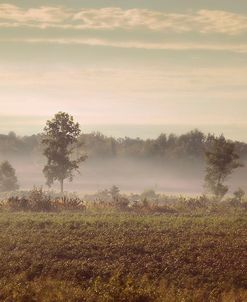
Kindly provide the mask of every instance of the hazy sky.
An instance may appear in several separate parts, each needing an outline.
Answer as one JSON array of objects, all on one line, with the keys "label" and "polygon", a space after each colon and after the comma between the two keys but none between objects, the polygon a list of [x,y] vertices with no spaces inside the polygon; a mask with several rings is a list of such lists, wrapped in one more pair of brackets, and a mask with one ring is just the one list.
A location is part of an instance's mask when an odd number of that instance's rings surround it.
[{"label": "hazy sky", "polygon": [[160,131],[181,133],[192,128],[196,128],[217,133],[223,132],[230,137],[247,141],[247,0],[186,0],[145,0],[97,1],[66,0],[28,1],[0,1],[0,132],[5,133],[13,130],[20,134],[29,134],[41,131],[45,121],[58,111],[66,111],[76,116],[84,131],[98,130],[117,136],[156,136]]}]

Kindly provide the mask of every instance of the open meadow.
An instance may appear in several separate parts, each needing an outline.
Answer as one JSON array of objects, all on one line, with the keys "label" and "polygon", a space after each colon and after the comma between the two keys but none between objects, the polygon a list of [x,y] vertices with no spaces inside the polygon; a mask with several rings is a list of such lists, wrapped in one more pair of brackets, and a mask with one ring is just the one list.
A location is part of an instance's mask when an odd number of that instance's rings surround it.
[{"label": "open meadow", "polygon": [[247,217],[245,213],[219,215],[215,214],[202,215],[190,214],[165,214],[155,215],[126,212],[94,211],[92,209],[75,213],[71,212],[49,213],[13,212],[1,211],[0,219],[0,301],[7,301],[106,301],[213,301],[247,301]]}]

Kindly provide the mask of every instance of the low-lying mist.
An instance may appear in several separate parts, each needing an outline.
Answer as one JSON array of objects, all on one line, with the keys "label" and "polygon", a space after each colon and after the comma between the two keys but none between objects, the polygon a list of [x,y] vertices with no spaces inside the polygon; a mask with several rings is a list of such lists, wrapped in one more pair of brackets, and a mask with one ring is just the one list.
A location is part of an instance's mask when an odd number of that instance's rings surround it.
[{"label": "low-lying mist", "polygon": [[[204,134],[196,129],[179,136],[172,134],[162,134],[155,139],[126,138],[118,138],[108,137],[100,133],[82,134],[79,138],[79,144],[72,155],[76,158],[80,155],[87,153],[88,159],[80,165],[80,174],[75,174],[73,182],[65,180],[64,189],[69,192],[90,193],[105,189],[115,185],[119,187],[122,192],[140,192],[144,190],[151,189],[161,193],[172,194],[201,194],[205,192],[203,187],[206,167],[205,157],[206,151],[211,149],[216,138],[213,134]],[[21,190],[27,190],[35,186],[42,186],[46,189],[46,181],[42,171],[48,159],[43,155],[44,147],[41,134],[29,136],[19,137],[11,131],[8,135],[0,135],[0,161],[8,160],[15,170]],[[240,187],[247,190],[245,179],[247,168],[237,168],[228,178],[229,194]],[[242,163],[247,162],[247,144],[240,142],[234,142],[234,148]],[[59,184],[55,183],[52,189],[59,190]]]},{"label": "low-lying mist", "polygon": [[[94,158],[90,158],[81,165],[80,170],[80,174],[75,174],[73,182],[65,181],[65,191],[71,192],[86,193],[94,192],[117,185],[122,192],[141,192],[147,189],[152,189],[158,192],[170,194],[200,194],[204,192],[203,186],[205,170],[205,166],[203,161],[190,161],[178,160],[170,161],[150,159],[128,158],[104,158],[98,159]],[[47,189],[42,171],[46,159],[41,157],[17,158],[9,158],[15,169],[21,189],[25,190],[30,189],[34,186],[42,186]],[[246,168],[241,168],[229,178],[230,192],[240,187],[247,190],[247,185],[245,181]],[[52,189],[59,190],[59,184],[55,183]]]}]

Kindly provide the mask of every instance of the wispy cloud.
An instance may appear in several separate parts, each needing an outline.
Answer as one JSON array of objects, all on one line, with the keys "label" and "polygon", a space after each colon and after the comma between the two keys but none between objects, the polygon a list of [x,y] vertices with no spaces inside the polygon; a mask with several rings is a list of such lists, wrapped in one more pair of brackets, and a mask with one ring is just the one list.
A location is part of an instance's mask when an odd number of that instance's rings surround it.
[{"label": "wispy cloud", "polygon": [[63,7],[43,6],[36,8],[30,8],[26,9],[10,4],[0,4],[0,27],[23,27],[50,28],[54,27],[59,28],[68,28],[77,30],[90,29],[100,30],[129,29],[136,29],[141,28],[156,31],[184,33],[182,32],[195,32],[203,34],[219,33],[223,34],[232,35],[242,34],[247,32],[247,16],[226,11],[214,10],[201,10],[192,12],[178,13],[163,12],[145,9],[129,9],[125,10],[117,7],[109,7],[97,9],[81,9],[77,10]]},{"label": "wispy cloud", "polygon": [[71,13],[66,9],[59,7],[49,7],[43,6],[38,8],[22,9],[20,7],[10,4],[0,4],[0,19],[5,21],[6,23],[11,25],[11,21],[15,22],[20,25],[28,25],[32,26],[52,23],[58,23],[65,22],[67,18],[71,18]]},{"label": "wispy cloud", "polygon": [[99,46],[119,48],[134,49],[159,50],[178,50],[182,51],[191,50],[217,51],[224,51],[238,53],[247,53],[247,44],[237,44],[215,43],[186,42],[175,42],[171,43],[167,42],[159,42],[161,43],[138,41],[119,41],[106,39],[96,38],[23,38],[19,39],[16,38],[12,39],[0,39],[0,43],[9,42],[14,42],[36,44],[40,43],[43,44],[81,45],[94,46]]}]

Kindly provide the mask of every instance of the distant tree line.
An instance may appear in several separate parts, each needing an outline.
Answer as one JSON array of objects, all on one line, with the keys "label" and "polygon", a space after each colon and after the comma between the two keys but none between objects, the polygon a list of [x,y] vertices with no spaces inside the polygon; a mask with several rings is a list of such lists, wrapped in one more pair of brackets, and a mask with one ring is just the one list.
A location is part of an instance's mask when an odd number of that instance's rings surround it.
[{"label": "distant tree line", "polygon": [[[205,160],[205,151],[211,148],[215,140],[216,136],[212,134],[205,134],[198,130],[194,130],[182,135],[168,134],[161,134],[158,138],[154,139],[128,138],[130,137],[120,138],[115,138],[106,136],[98,132],[95,132],[87,134],[80,134],[78,137],[79,142],[77,149],[73,151],[78,153],[85,151],[87,152],[89,158],[111,158],[122,157],[143,158],[164,159],[175,160],[179,159],[184,160]],[[3,158],[10,158],[16,156],[41,156],[44,151],[44,145],[41,144],[43,138],[42,134],[21,137],[17,136],[12,131],[7,135],[0,135],[0,156]],[[237,142],[232,142],[235,146],[235,150],[242,160],[247,159],[247,143]]]},{"label": "distant tree line", "polygon": [[[205,188],[215,196],[217,200],[221,200],[228,191],[228,187],[225,182],[235,169],[243,166],[239,156],[246,157],[247,145],[243,143],[226,140],[224,136],[216,137],[211,134],[205,135],[197,129],[181,136],[161,134],[157,139],[152,139],[142,140],[139,138],[133,139],[126,137],[123,139],[116,139],[112,137],[107,137],[99,133],[81,134],[80,124],[74,122],[74,118],[67,113],[63,112],[58,112],[52,119],[47,121],[42,134],[29,137],[18,137],[12,132],[7,135],[0,136],[0,140],[1,152],[14,155],[21,154],[27,152],[28,155],[41,151],[46,158],[46,164],[43,169],[43,172],[49,187],[56,181],[60,181],[61,191],[63,195],[63,185],[65,179],[73,180],[74,172],[79,172],[79,164],[87,159],[88,154],[92,157],[115,157],[119,156],[138,157],[164,158],[175,159],[202,159],[206,160]],[[19,189],[14,169],[8,161],[4,161],[0,167],[0,191],[6,191]],[[119,187],[113,186],[110,191],[105,192],[111,195],[114,200],[118,200],[119,194]],[[237,192],[237,196],[243,194],[240,188]],[[88,153],[84,153],[84,147]]]}]

